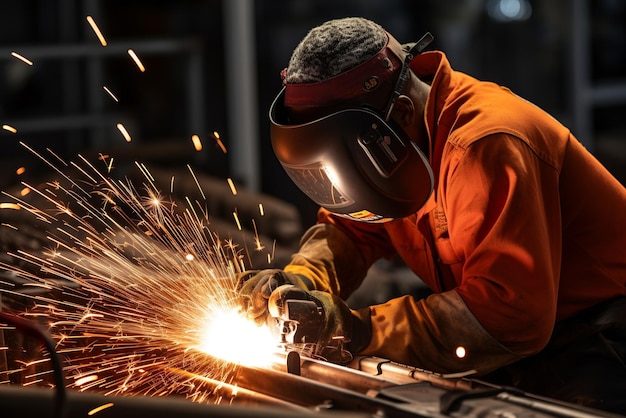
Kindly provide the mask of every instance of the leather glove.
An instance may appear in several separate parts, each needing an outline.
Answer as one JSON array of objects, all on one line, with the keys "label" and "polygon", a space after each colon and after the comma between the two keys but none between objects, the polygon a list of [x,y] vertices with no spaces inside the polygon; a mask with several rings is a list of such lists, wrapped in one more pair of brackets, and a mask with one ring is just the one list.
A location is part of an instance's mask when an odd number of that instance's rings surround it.
[{"label": "leather glove", "polygon": [[314,287],[312,282],[304,276],[288,273],[278,269],[267,269],[263,270],[252,270],[241,273],[238,277],[237,289],[241,299],[240,302],[248,318],[253,320],[260,325],[265,323],[268,318],[268,300],[272,292],[282,285],[289,284],[297,287],[301,289],[313,289]]},{"label": "leather glove", "polygon": [[[342,300],[337,296],[330,293],[314,290],[307,290],[288,285],[280,287],[272,293],[268,302],[270,314],[280,322],[284,321],[296,323],[295,330],[285,328],[281,332],[291,332],[290,337],[293,343],[316,343],[315,353],[335,363],[343,363],[351,360],[350,355],[346,356],[344,349],[353,354],[360,352],[367,347],[371,338],[371,323],[369,309],[353,310]],[[317,309],[309,307],[311,301]]]}]

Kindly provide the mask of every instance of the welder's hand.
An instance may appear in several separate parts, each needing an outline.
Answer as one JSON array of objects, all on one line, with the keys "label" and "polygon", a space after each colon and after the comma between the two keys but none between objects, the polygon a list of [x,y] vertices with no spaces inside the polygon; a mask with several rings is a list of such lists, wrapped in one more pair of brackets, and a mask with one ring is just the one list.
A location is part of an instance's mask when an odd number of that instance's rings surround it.
[{"label": "welder's hand", "polygon": [[264,270],[252,270],[241,273],[238,277],[237,289],[241,298],[241,303],[248,317],[257,323],[262,324],[266,322],[268,314],[268,300],[272,292],[281,285],[290,284],[302,289],[313,289],[313,283],[306,277],[285,272],[278,269],[266,269]]},{"label": "welder's hand", "polygon": [[285,342],[297,344],[316,343],[315,353],[333,362],[340,363],[349,360],[346,355],[346,350],[353,354],[362,351],[368,344],[371,337],[371,327],[369,309],[361,310],[351,310],[347,304],[337,296],[326,292],[302,289],[291,285],[284,285],[272,292],[268,303],[270,315],[276,319]]},{"label": "welder's hand", "polygon": [[324,314],[324,326],[318,343],[320,355],[334,362],[342,362],[343,354],[340,352],[343,348],[353,354],[358,353],[367,347],[371,338],[371,325],[369,309],[361,310],[353,310],[341,299],[337,296],[330,293],[312,290],[308,292],[310,296],[316,300],[318,304],[322,306]]}]

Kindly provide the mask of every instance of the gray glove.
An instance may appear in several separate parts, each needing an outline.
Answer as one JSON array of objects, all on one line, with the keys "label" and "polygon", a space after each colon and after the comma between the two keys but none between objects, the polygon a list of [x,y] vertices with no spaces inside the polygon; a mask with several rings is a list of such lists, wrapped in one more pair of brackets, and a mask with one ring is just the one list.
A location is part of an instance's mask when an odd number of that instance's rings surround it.
[{"label": "gray glove", "polygon": [[254,320],[257,324],[261,324],[265,323],[269,315],[268,310],[268,301],[272,292],[282,285],[290,284],[304,290],[310,290],[314,289],[314,285],[309,279],[304,276],[288,273],[278,269],[266,269],[264,270],[252,270],[241,273],[238,277],[237,289],[241,298],[241,304],[245,311],[248,318]]}]

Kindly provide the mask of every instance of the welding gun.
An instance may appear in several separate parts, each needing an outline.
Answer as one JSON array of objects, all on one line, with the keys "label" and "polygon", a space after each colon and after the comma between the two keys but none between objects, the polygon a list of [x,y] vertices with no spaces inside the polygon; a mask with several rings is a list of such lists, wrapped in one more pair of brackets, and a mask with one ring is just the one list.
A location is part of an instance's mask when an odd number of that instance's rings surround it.
[{"label": "welding gun", "polygon": [[273,291],[268,301],[268,311],[271,317],[270,321],[275,321],[276,329],[280,336],[281,343],[289,344],[312,343],[318,343],[321,337],[324,325],[324,308],[320,301],[317,300],[304,290],[291,284],[284,284]]}]

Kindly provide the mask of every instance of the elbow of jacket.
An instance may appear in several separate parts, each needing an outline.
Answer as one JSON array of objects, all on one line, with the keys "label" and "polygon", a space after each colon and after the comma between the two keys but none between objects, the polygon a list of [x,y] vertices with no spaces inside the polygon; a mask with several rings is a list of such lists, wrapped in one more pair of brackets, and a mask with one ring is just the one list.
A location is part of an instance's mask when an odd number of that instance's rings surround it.
[{"label": "elbow of jacket", "polygon": [[552,331],[554,326],[554,321],[546,320],[544,316],[543,318],[530,319],[520,324],[521,325],[507,331],[507,337],[499,337],[500,341],[511,351],[525,357],[534,355],[542,351],[548,344],[552,335]]}]

